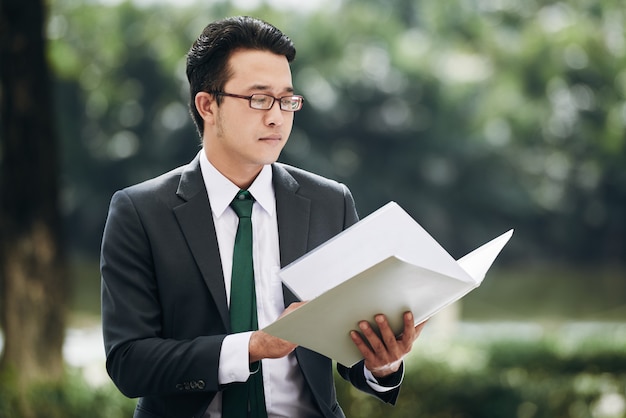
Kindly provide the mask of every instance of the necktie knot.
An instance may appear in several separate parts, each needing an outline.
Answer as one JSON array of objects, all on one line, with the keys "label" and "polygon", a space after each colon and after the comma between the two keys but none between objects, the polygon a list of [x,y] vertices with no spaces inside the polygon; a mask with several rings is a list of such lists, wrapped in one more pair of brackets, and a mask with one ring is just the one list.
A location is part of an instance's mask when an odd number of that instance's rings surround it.
[{"label": "necktie knot", "polygon": [[239,192],[233,200],[230,205],[233,209],[239,218],[251,218],[252,209],[254,201],[254,199],[248,190],[240,190]]}]

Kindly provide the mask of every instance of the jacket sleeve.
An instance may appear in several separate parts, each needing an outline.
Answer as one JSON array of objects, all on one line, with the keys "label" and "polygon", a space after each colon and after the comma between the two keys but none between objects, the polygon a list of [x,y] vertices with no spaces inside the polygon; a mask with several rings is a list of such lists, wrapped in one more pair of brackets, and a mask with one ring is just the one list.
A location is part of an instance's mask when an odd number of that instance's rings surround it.
[{"label": "jacket sleeve", "polygon": [[172,395],[199,392],[214,392],[218,390],[217,375],[220,349],[224,334],[183,339],[173,338],[164,330],[165,315],[161,308],[161,299],[154,259],[162,256],[153,254],[153,244],[149,238],[152,226],[146,226],[140,212],[127,192],[119,191],[112,198],[103,236],[101,252],[101,287],[103,334],[105,346],[107,371],[122,393],[130,397],[154,395]]},{"label": "jacket sleeve", "polygon": [[392,380],[399,385],[395,388],[385,392],[379,392],[373,389],[367,382],[364,373],[364,362],[363,360],[349,368],[340,364],[337,364],[337,369],[339,373],[344,379],[348,381],[356,388],[362,391],[378,398],[382,401],[390,404],[395,405],[400,391],[400,385],[403,374],[403,366],[396,372],[387,379]]}]

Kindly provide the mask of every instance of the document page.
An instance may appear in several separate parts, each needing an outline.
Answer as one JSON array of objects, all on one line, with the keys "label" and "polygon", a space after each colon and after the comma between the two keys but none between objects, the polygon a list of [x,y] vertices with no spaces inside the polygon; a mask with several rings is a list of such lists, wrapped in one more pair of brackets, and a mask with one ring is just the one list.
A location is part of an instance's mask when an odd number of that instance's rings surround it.
[{"label": "document page", "polygon": [[402,313],[412,311],[417,325],[480,285],[487,271],[512,235],[511,230],[473,251],[457,262],[420,226],[395,203],[391,202],[326,243],[278,272],[283,281],[295,294],[308,303],[264,328],[265,332],[295,343],[327,356],[347,366],[351,366],[362,358],[349,336],[350,330],[358,330],[358,322],[362,320],[372,321],[375,315],[381,313],[386,315],[394,332],[398,334],[402,332]]},{"label": "document page", "polygon": [[285,285],[301,300],[310,300],[370,267],[391,256],[396,256],[407,262],[471,283],[476,283],[455,261],[418,223],[395,202],[390,202],[314,250],[282,269],[279,274]]}]

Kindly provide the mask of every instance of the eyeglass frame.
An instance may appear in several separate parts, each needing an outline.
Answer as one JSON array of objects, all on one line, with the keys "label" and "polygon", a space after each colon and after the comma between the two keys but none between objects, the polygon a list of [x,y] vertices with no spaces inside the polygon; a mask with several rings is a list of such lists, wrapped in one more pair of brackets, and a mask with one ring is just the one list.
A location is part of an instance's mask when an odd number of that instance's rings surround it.
[{"label": "eyeglass frame", "polygon": [[[272,109],[276,101],[280,102],[279,103],[279,108],[283,111],[296,112],[302,109],[304,102],[304,97],[300,95],[290,95],[278,97],[279,98],[266,94],[260,93],[256,93],[248,96],[230,93],[228,93],[221,91],[214,91],[210,94],[216,95],[244,99],[248,100],[250,108],[256,110],[268,110]],[[262,96],[271,98],[272,102],[270,106],[266,108],[253,107],[252,102],[252,98],[255,96]],[[282,99],[286,98],[298,98],[299,103],[299,107],[295,110],[283,108],[282,103]]]}]

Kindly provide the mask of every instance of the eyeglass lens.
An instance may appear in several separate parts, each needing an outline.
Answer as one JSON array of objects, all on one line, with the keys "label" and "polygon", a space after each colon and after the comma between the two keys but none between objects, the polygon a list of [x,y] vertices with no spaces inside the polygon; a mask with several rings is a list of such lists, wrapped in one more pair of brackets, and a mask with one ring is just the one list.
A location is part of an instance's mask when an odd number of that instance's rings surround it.
[{"label": "eyeglass lens", "polygon": [[[252,108],[261,109],[265,110],[269,109],[273,106],[275,99],[274,97],[267,95],[259,94],[255,94],[250,97],[250,104]],[[300,109],[301,105],[301,99],[296,96],[287,96],[279,99],[279,105],[282,110],[291,111],[295,111]]]}]

